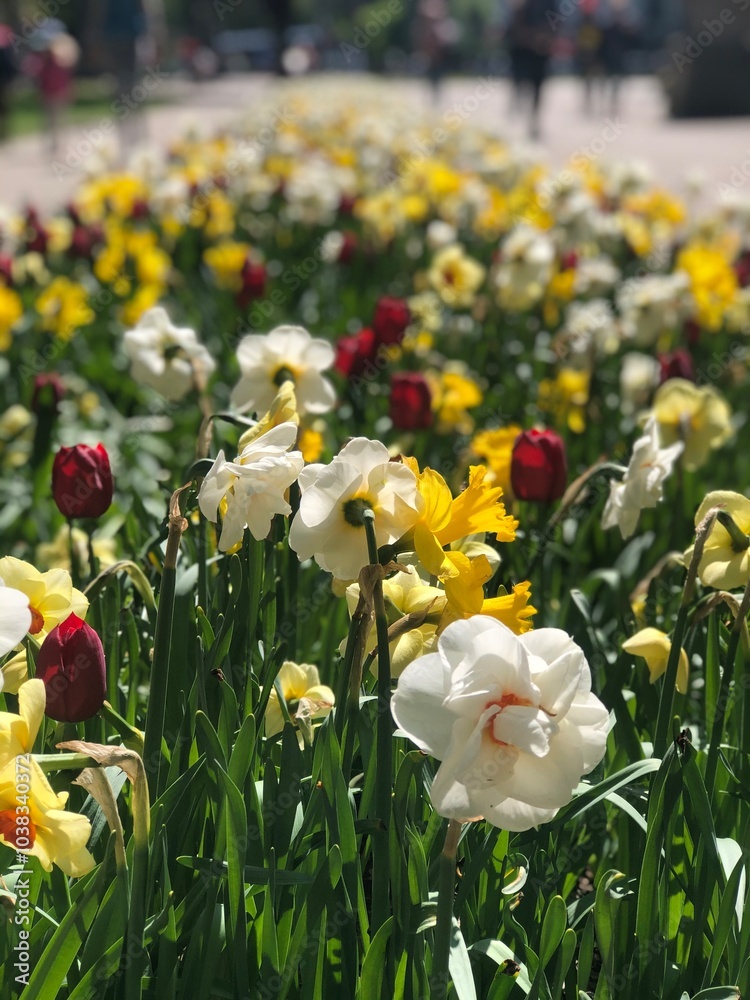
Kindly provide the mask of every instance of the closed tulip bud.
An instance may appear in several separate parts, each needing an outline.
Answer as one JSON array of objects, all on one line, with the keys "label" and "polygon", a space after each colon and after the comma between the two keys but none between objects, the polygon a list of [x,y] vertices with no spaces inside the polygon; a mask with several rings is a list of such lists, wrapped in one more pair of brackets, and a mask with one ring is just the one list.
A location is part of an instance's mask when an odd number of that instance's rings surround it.
[{"label": "closed tulip bud", "polygon": [[36,676],[44,682],[46,693],[46,715],[55,721],[75,723],[89,719],[100,710],[106,697],[106,671],[103,647],[99,636],[89,625],[75,614],[71,614],[62,623],[51,630],[42,644],[37,657]]},{"label": "closed tulip bud", "polygon": [[395,428],[399,430],[417,430],[429,428],[433,424],[432,396],[427,382],[420,373],[412,372],[394,374],[391,385],[390,403],[390,417]]},{"label": "closed tulip bud", "polygon": [[567,484],[567,465],[564,441],[554,431],[533,429],[519,435],[513,447],[511,462],[511,482],[513,493],[518,499],[542,502],[550,502],[560,498],[564,492]]},{"label": "closed tulip bud", "polygon": [[373,321],[373,327],[378,345],[386,345],[401,344],[405,331],[411,320],[411,314],[407,304],[403,299],[388,297],[381,297],[376,305]]},{"label": "closed tulip bud", "polygon": [[99,518],[111,505],[113,494],[113,481],[108,454],[101,443],[94,448],[87,445],[77,445],[71,448],[62,447],[55,456],[52,474],[52,494],[58,509],[68,519],[80,517]]}]

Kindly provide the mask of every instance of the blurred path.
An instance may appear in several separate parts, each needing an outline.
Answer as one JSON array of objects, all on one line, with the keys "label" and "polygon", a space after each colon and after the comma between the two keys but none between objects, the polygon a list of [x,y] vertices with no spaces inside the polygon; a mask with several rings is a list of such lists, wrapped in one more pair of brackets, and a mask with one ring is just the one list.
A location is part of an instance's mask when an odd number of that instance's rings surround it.
[{"label": "blurred path", "polygon": [[[595,159],[639,159],[649,164],[658,183],[682,193],[687,174],[704,174],[707,199],[718,199],[721,183],[750,191],[750,119],[722,119],[674,122],[667,119],[660,85],[654,78],[638,77],[623,82],[619,113],[583,114],[581,85],[575,78],[550,79],[544,96],[539,154],[553,166],[562,166],[573,156]],[[102,118],[64,129],[61,152],[53,163],[42,134],[15,139],[0,148],[0,204],[14,209],[29,201],[46,211],[64,204],[82,177],[81,167],[75,166],[77,154],[87,152],[87,146]],[[168,79],[164,93],[172,102],[144,108],[140,133],[150,142],[165,145],[190,124],[206,135],[232,120],[274,88],[273,78],[259,75],[233,75],[200,84]],[[524,123],[514,106],[508,80],[451,79],[442,85],[436,105],[427,84],[419,80],[388,81],[385,86],[397,86],[399,95],[414,101],[416,107],[432,107],[442,116],[459,114],[466,121],[497,129],[503,136],[525,142]],[[114,135],[114,123],[119,115],[114,101],[109,134]],[[347,76],[337,77],[345,91]]]}]

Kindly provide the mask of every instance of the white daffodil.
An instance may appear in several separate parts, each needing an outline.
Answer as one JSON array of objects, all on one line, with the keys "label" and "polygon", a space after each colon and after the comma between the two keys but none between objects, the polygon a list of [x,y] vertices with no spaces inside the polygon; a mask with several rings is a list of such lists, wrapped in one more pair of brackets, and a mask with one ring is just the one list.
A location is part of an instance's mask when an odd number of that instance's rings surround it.
[{"label": "white daffodil", "polygon": [[[20,591],[6,586],[0,578],[0,656],[4,656],[16,647],[32,627],[32,614],[30,609],[28,596]],[[3,688],[4,676],[0,671],[0,692]]]},{"label": "white daffodil", "polygon": [[174,326],[164,308],[157,306],[145,312],[136,326],[124,334],[125,350],[131,362],[131,374],[134,380],[149,386],[157,391],[168,400],[175,401],[182,399],[196,384],[201,387],[215,368],[215,363],[206,348],[200,343],[194,330]]},{"label": "white daffodil", "polygon": [[300,507],[290,529],[289,544],[302,560],[313,557],[322,568],[342,580],[354,580],[369,561],[363,517],[364,510],[372,509],[374,513],[375,533],[378,547],[397,541],[415,524],[419,516],[417,482],[414,473],[400,462],[392,462],[387,448],[382,443],[356,437],[348,443],[328,466],[317,464],[307,466],[298,477],[301,494]]},{"label": "white daffodil", "polygon": [[442,761],[430,791],[433,807],[441,815],[458,820],[483,819],[511,831],[523,831],[548,821],[571,799],[582,775],[591,771],[603,757],[609,728],[609,713],[592,692],[590,670],[582,650],[564,631],[551,628],[535,630],[519,637],[495,619],[480,615],[448,625],[438,641],[438,652],[423,656],[408,665],[401,675],[391,706],[397,725],[420,748]]},{"label": "white daffodil", "polygon": [[662,498],[664,482],[671,472],[674,464],[684,449],[684,442],[677,442],[665,448],[661,447],[657,422],[653,416],[646,423],[643,436],[635,442],[629,465],[622,481],[610,483],[610,494],[603,513],[602,526],[606,529],[618,526],[624,539],[629,538],[634,532],[642,509],[656,506]]},{"label": "white daffodil", "polygon": [[623,412],[632,413],[647,402],[659,382],[660,366],[658,360],[650,355],[639,352],[628,352],[622,356],[620,364],[620,393]]},{"label": "white daffodil", "polygon": [[330,411],[336,402],[336,394],[332,384],[320,374],[333,365],[335,354],[332,345],[323,339],[313,339],[305,328],[294,326],[279,326],[266,335],[252,334],[244,337],[238,346],[237,354],[242,376],[232,393],[232,404],[243,411],[252,410],[261,413],[269,409],[281,385],[289,379],[294,383],[298,413],[302,415],[307,413],[318,414]]},{"label": "white daffodil", "polygon": [[668,275],[650,274],[629,279],[619,286],[616,295],[617,306],[621,316],[623,336],[641,346],[653,346],[661,335],[679,326],[691,313],[694,308],[688,275],[680,270]]},{"label": "white daffodil", "polygon": [[222,528],[219,544],[221,550],[226,551],[241,542],[245,526],[257,540],[267,537],[274,514],[288,515],[292,511],[284,495],[299,475],[304,465],[302,454],[298,451],[290,451],[296,441],[298,429],[294,422],[287,421],[272,428],[250,442],[234,462],[227,462],[222,450],[202,483],[198,498],[201,511],[210,521],[216,521],[220,511],[222,515]]}]

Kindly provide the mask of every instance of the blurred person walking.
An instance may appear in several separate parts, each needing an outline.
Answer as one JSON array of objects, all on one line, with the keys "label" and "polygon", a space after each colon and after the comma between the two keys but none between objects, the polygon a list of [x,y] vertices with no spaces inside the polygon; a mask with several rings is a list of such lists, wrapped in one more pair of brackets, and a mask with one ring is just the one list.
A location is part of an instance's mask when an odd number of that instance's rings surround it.
[{"label": "blurred person walking", "polygon": [[447,70],[449,49],[458,40],[460,29],[457,22],[449,16],[449,7],[445,0],[420,0],[415,21],[415,46],[425,64],[427,77],[431,84],[433,100],[437,101],[441,81]]},{"label": "blurred person walking", "polygon": [[0,142],[6,139],[8,134],[12,86],[17,73],[17,68],[13,46],[14,33],[8,25],[0,23]]},{"label": "blurred person walking", "polygon": [[549,0],[514,0],[507,32],[507,41],[516,100],[522,105],[528,105],[529,127],[529,137],[534,140],[539,139],[540,131],[539,125],[543,85],[546,78],[553,44],[553,33],[550,15],[554,13],[555,4]]},{"label": "blurred person walking", "polygon": [[634,45],[638,28],[635,12],[631,8],[628,0],[609,0],[609,7],[603,24],[601,50],[601,60],[605,78],[605,85],[609,91],[609,113],[614,114],[618,112],[621,81],[626,69],[627,55]]},{"label": "blurred person walking", "polygon": [[22,69],[25,74],[34,80],[38,89],[46,118],[50,150],[53,156],[57,151],[60,138],[60,129],[63,112],[72,102],[74,91],[73,84],[74,70],[80,55],[79,45],[67,32],[63,23],[59,19],[49,18],[40,25],[30,38],[31,53],[23,60]]},{"label": "blurred person walking", "polygon": [[133,100],[138,66],[138,48],[140,39],[148,33],[148,25],[143,0],[105,0],[103,31],[106,49],[116,78],[118,94],[113,106],[118,107],[118,125],[121,157],[145,136],[138,104]]}]

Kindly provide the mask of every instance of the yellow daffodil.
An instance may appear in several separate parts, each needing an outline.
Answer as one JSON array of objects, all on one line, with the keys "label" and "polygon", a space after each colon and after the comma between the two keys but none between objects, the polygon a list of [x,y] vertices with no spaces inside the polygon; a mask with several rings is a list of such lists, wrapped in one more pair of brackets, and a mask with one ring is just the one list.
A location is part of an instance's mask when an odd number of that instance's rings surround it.
[{"label": "yellow daffodil", "polygon": [[[285,661],[277,676],[290,718],[295,722],[309,723],[314,720],[323,718],[329,714],[335,702],[335,696],[330,687],[320,684],[319,672],[316,666]],[[284,725],[284,718],[275,687],[270,694],[265,716],[265,735],[270,737],[282,732]]]},{"label": "yellow daffodil", "polygon": [[35,307],[42,319],[42,328],[65,341],[70,340],[79,328],[90,324],[95,318],[95,314],[88,304],[88,294],[82,285],[63,276],[58,276],[52,280],[48,286],[36,300]]},{"label": "yellow daffodil", "polygon": [[227,241],[204,250],[203,259],[209,269],[218,288],[234,291],[239,291],[242,285],[241,273],[251,247],[245,243]]},{"label": "yellow daffodil", "polygon": [[23,316],[23,308],[21,299],[17,293],[0,282],[0,351],[7,351],[12,341],[12,331],[14,327]]},{"label": "yellow daffodil", "polygon": [[699,387],[685,379],[669,379],[660,386],[655,395],[653,403],[653,412],[656,418],[663,447],[682,440],[685,446],[681,460],[686,470],[696,470],[705,463],[711,450],[719,447],[732,435],[731,411],[727,402],[713,386]]},{"label": "yellow daffodil", "polygon": [[[39,543],[35,552],[35,562],[43,569],[60,569],[70,572],[70,527],[66,524],[62,524],[51,542]],[[114,538],[97,538],[93,538],[93,552],[101,569],[111,566],[117,559],[117,546]],[[73,528],[72,539],[75,556],[79,565],[87,565],[89,560],[89,536],[80,528]]]},{"label": "yellow daffodil", "polygon": [[514,541],[518,521],[508,514],[501,500],[502,490],[486,481],[487,471],[484,466],[470,467],[468,487],[454,500],[446,482],[441,475],[428,467],[420,473],[416,459],[406,458],[405,463],[417,477],[418,490],[423,502],[421,517],[414,529],[414,547],[427,572],[441,579],[459,577],[459,569],[454,561],[459,552],[446,553],[443,548],[468,535],[487,532],[494,533],[498,541]]},{"label": "yellow daffodil", "polygon": [[739,286],[735,272],[729,260],[720,250],[704,243],[694,243],[687,246],[678,254],[675,267],[689,274],[691,289],[697,308],[697,321],[705,328],[712,331],[721,330],[725,314],[735,301]]},{"label": "yellow daffodil", "polygon": [[22,853],[37,858],[45,871],[51,871],[54,863],[66,874],[75,877],[86,874],[95,866],[95,860],[85,847],[91,833],[91,824],[85,816],[65,811],[68,793],[54,793],[36,760],[32,757],[11,757],[0,770],[0,841]]},{"label": "yellow daffodil", "polygon": [[[50,630],[74,613],[84,619],[88,608],[88,600],[80,591],[73,587],[70,574],[61,568],[42,573],[28,563],[10,556],[0,558],[0,577],[6,586],[19,590],[27,596],[32,617],[32,623],[29,633],[39,643],[43,642]],[[26,652],[22,651],[11,658],[3,668],[5,690],[15,694],[27,677]]]},{"label": "yellow daffodil", "polygon": [[[729,491],[715,491],[708,494],[696,512],[695,523],[697,527],[712,508],[718,506],[735,524],[716,519],[705,543],[702,557],[698,569],[699,578],[704,585],[718,589],[729,590],[745,586],[750,578],[750,500],[741,494]],[[684,559],[686,566],[691,562],[694,547],[690,546],[685,552]]]},{"label": "yellow daffodil", "polygon": [[121,307],[121,317],[123,324],[127,327],[134,327],[144,314],[158,304],[162,298],[165,290],[161,284],[147,284],[138,288],[133,296]]},{"label": "yellow daffodil", "polygon": [[442,433],[455,431],[459,433],[470,433],[475,423],[467,410],[482,404],[483,395],[476,381],[465,373],[462,367],[455,366],[438,374],[430,371],[425,373],[432,397],[432,407],[437,419],[436,430]]},{"label": "yellow daffodil", "polygon": [[[665,673],[672,646],[670,639],[664,632],[652,627],[646,627],[622,643],[623,650],[645,659],[650,675],[650,682],[653,683]],[[681,693],[686,693],[688,687],[689,671],[689,664],[686,651],[681,648],[679,659],[676,682],[676,689]]]},{"label": "yellow daffodil", "polygon": [[4,767],[8,760],[20,755],[30,753],[43,718],[46,705],[46,690],[43,681],[36,679],[31,679],[22,684],[18,691],[19,713],[0,712],[0,767]]},{"label": "yellow daffodil", "polygon": [[505,427],[486,429],[476,434],[472,439],[470,445],[471,451],[481,459],[489,467],[489,477],[492,484],[501,487],[504,495],[508,496],[512,495],[510,479],[510,470],[512,451],[515,441],[523,429],[520,425],[510,424]]},{"label": "yellow daffodil", "polygon": [[540,381],[538,404],[542,410],[553,414],[558,426],[566,426],[575,433],[582,433],[586,426],[585,408],[589,398],[591,375],[589,371],[570,367],[562,367],[553,380],[547,379]]},{"label": "yellow daffodil", "polygon": [[468,256],[460,245],[456,244],[445,248],[436,254],[429,269],[428,278],[431,286],[437,293],[445,304],[455,308],[464,308],[472,305],[478,290],[484,281],[486,270],[480,263]]},{"label": "yellow daffodil", "polygon": [[[511,593],[498,594],[495,598],[485,598],[481,591],[481,600],[477,603],[473,601],[473,606],[478,606],[478,611],[474,612],[463,611],[457,603],[449,603],[441,619],[439,629],[440,633],[450,623],[461,618],[468,618],[474,613],[495,618],[517,635],[524,634],[534,628],[530,619],[537,613],[537,609],[530,604],[531,597],[529,580],[515,585]],[[448,592],[448,581],[446,581],[446,592]],[[464,601],[464,606],[469,602]]]},{"label": "yellow daffodil", "polygon": [[321,432],[313,428],[307,428],[301,431],[298,441],[298,448],[301,452],[306,464],[317,462],[323,453],[324,443],[324,439]]}]

